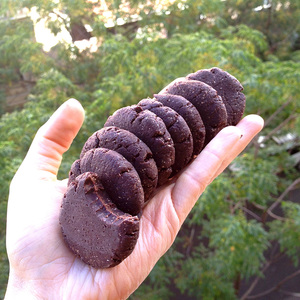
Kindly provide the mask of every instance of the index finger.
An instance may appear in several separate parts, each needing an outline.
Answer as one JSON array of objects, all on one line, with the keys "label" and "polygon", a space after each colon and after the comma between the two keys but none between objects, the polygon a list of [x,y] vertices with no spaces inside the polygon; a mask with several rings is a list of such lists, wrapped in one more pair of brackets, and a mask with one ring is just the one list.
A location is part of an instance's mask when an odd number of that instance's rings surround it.
[{"label": "index finger", "polygon": [[263,119],[255,115],[250,115],[241,122],[242,125],[224,127],[217,135],[202,151],[196,159],[184,170],[175,183],[172,192],[172,200],[175,209],[181,222],[184,220],[206,187],[215,177],[221,173],[225,168],[249,143],[254,137],[263,127]]}]

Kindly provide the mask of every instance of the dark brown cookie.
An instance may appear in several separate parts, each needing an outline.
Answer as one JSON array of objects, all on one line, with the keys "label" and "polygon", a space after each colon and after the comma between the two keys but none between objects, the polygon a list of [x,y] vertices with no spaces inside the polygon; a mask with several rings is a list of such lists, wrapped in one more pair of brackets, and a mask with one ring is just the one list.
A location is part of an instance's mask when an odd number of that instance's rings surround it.
[{"label": "dark brown cookie", "polygon": [[70,184],[64,196],[60,212],[59,220],[63,236],[68,246],[76,256],[80,258],[85,263],[95,268],[107,268],[115,266],[125,259],[133,250],[136,244],[139,233],[139,219],[121,211],[112,203],[104,189],[98,176],[94,173],[87,172],[81,175],[74,181]]},{"label": "dark brown cookie", "polygon": [[196,107],[199,112],[204,124],[206,130],[205,145],[223,128],[227,125],[227,114],[226,110],[225,105],[222,99],[212,87],[200,81],[185,79],[178,79],[173,82],[164,89],[161,93],[173,94],[182,96],[192,103]]},{"label": "dark brown cookie", "polygon": [[104,126],[106,127],[111,126],[115,126],[130,131],[143,141],[151,150],[158,169],[158,185],[164,184],[168,179],[172,171],[172,166],[175,160],[175,151],[174,144],[168,131],[163,121],[153,113],[147,110],[142,110],[142,108],[136,105],[125,107],[118,110],[111,116],[108,119]]},{"label": "dark brown cookie", "polygon": [[[95,268],[109,268],[118,264],[131,254],[136,244],[139,233],[139,215],[144,204],[144,200],[149,198],[156,186],[160,186],[189,162],[192,156],[196,156],[209,141],[223,128],[228,125],[236,125],[241,118],[245,107],[245,97],[242,92],[243,88],[236,78],[218,68],[213,68],[209,70],[201,70],[184,78],[179,78],[170,84],[153,99],[144,99],[138,105],[134,105],[120,109],[110,116],[102,129],[93,134],[84,145],[80,159],[74,162],[70,170],[68,187],[63,199],[59,219],[64,239],[69,248],[84,262]],[[156,164],[156,169],[151,168]]]},{"label": "dark brown cookie", "polygon": [[172,172],[171,177],[177,173],[185,167],[190,161],[192,157],[193,149],[193,141],[191,132],[187,124],[183,118],[175,111],[169,107],[165,106],[161,103],[153,99],[142,99],[138,104],[144,110],[148,110],[154,113],[163,120],[172,139],[174,143],[175,151],[175,161],[172,167]]},{"label": "dark brown cookie", "polygon": [[201,81],[213,87],[222,98],[226,107],[227,113],[227,125],[236,125],[241,119],[245,109],[245,104],[246,100],[245,95],[241,92],[243,91],[243,87],[239,81],[233,76],[227,72],[219,68],[213,68],[209,69],[204,69],[188,75],[187,78],[189,79]]},{"label": "dark brown cookie", "polygon": [[86,152],[94,148],[106,148],[118,152],[131,163],[139,175],[144,192],[145,202],[149,199],[153,193],[157,185],[158,177],[158,170],[151,151],[147,145],[134,134],[126,130],[118,128],[114,126],[110,126],[101,129],[94,133],[86,142],[82,150],[80,157],[82,158]]},{"label": "dark brown cookie", "polygon": [[76,177],[80,175],[81,174],[80,165],[80,159],[77,160],[72,163],[69,173],[68,184],[69,186],[74,180],[75,182]]},{"label": "dark brown cookie", "polygon": [[139,176],[133,166],[121,155],[115,151],[102,148],[97,148],[87,151],[78,164],[76,160],[71,167],[69,182],[73,182],[76,178],[79,175],[86,172],[92,172],[97,174],[111,200],[121,210],[132,215],[136,215],[139,214],[144,203],[144,194]]},{"label": "dark brown cookie", "polygon": [[194,156],[198,155],[201,151],[204,145],[205,137],[205,128],[201,117],[198,111],[192,103],[183,97],[178,95],[164,94],[155,94],[154,96],[156,100],[160,102],[164,105],[170,107],[183,117],[190,129],[193,139],[193,154]]}]

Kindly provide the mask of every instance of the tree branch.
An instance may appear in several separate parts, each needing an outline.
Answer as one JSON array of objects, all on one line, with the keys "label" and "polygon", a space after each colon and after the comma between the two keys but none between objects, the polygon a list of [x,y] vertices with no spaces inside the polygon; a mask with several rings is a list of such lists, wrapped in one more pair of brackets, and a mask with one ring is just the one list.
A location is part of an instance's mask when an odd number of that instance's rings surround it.
[{"label": "tree branch", "polygon": [[250,215],[256,219],[256,220],[260,222],[262,221],[261,217],[260,217],[250,210],[243,206],[241,206],[241,209],[246,213]]},{"label": "tree branch", "polygon": [[300,293],[295,292],[291,292],[287,291],[281,289],[280,292],[287,295],[295,297],[300,298]]},{"label": "tree branch", "polygon": [[195,232],[195,228],[193,225],[190,233],[188,246],[186,250],[186,255],[187,257],[190,256],[191,249],[193,244],[193,240]]},{"label": "tree branch", "polygon": [[300,184],[300,178],[298,178],[289,186],[287,188],[278,198],[267,210],[268,215],[269,214],[273,212],[271,211],[282,202],[281,201],[285,198],[287,194],[291,191],[299,184]]},{"label": "tree branch", "polygon": [[[240,300],[244,300],[249,299],[248,297],[249,295],[254,289],[258,283],[261,278],[262,277],[256,277],[254,281],[252,283],[249,288],[242,296]],[[262,274],[263,273],[269,268],[271,264],[277,261],[284,253],[280,252],[274,257],[271,257],[271,258],[264,266],[262,270]]]},{"label": "tree branch", "polygon": [[266,26],[266,31],[269,36],[270,27],[271,29],[272,19],[272,2],[269,0],[268,3],[269,4],[268,11],[268,16]]},{"label": "tree branch", "polygon": [[[290,99],[284,103],[264,122],[264,127],[268,126],[271,122],[272,120],[276,118],[276,117],[280,112],[284,110],[284,108],[288,106],[292,101],[292,99]],[[272,135],[283,127],[292,119],[297,117],[297,114],[294,114],[290,116],[278,126],[274,129],[266,136],[264,137],[263,141],[265,141],[271,137]],[[259,149],[259,145],[258,140],[259,136],[256,136],[248,145],[246,148],[246,150],[250,148],[253,144],[255,148],[254,158],[255,157],[257,157]]]},{"label": "tree branch", "polygon": [[286,218],[276,215],[270,211],[267,211],[267,214],[273,218],[277,220],[284,221],[286,220]]},{"label": "tree branch", "polygon": [[270,117],[266,120],[264,125],[265,127],[269,125],[272,120],[282,111],[283,111],[285,107],[289,105],[292,101],[292,99],[289,99],[289,100],[282,104]]},{"label": "tree branch", "polygon": [[[271,211],[266,210],[266,207],[260,205],[255,203],[251,202],[252,205],[260,210],[264,211],[263,214],[263,216],[261,217],[249,209],[242,205],[241,204],[241,199],[240,201],[235,204],[235,205],[230,207],[231,214],[235,214],[234,213],[236,209],[240,209],[244,211],[246,213],[250,215],[256,219],[257,221],[265,223],[264,222],[265,218],[264,215],[268,215],[273,218],[278,220],[282,221],[286,220],[286,218],[279,216],[275,214]],[[230,204],[234,204],[233,203],[232,201],[226,201],[229,202]]]},{"label": "tree branch", "polygon": [[271,136],[282,128],[292,120],[296,118],[299,115],[295,114],[292,114],[279,125],[268,133],[264,138],[263,141],[264,141],[268,140]]},{"label": "tree branch", "polygon": [[252,205],[260,210],[264,210],[262,211],[266,210],[266,207],[257,203],[253,202],[251,202]]},{"label": "tree branch", "polygon": [[271,293],[279,289],[283,284],[291,279],[292,279],[297,276],[300,275],[300,269],[295,272],[289,275],[279,282],[278,284],[271,288],[263,292],[252,296],[248,296],[248,298],[243,298],[246,299],[256,299]]},{"label": "tree branch", "polygon": [[[253,290],[256,286],[258,282],[261,278],[260,277],[256,277],[254,281],[252,283],[249,288],[242,296],[240,300],[246,300],[248,296]],[[266,263],[262,270],[262,272],[265,272],[269,267],[272,263],[272,261],[270,261]]]},{"label": "tree branch", "polygon": [[69,32],[69,25],[67,21],[59,12],[56,12],[53,10],[50,12],[54,14],[60,19],[61,19],[64,24],[64,25],[67,31],[68,30]]}]

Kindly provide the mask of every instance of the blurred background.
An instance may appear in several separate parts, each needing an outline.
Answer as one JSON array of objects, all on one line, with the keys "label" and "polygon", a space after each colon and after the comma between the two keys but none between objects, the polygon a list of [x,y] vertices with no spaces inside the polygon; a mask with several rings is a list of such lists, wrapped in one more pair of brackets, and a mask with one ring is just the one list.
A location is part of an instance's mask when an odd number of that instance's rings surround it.
[{"label": "blurred background", "polygon": [[59,175],[59,179],[67,177],[71,163],[77,158],[86,139],[95,131],[101,128],[109,115],[122,106],[131,105],[158,92],[173,79],[201,69],[217,66],[229,72],[242,82],[247,100],[246,114],[257,113],[265,119],[265,127],[261,133],[220,177],[211,184],[199,200],[186,221],[173,246],[159,262],[146,280],[129,299],[300,299],[300,119],[300,1],[256,0],[172,0],[156,1],[134,0],[42,0],[2,0],[0,6],[0,235],[0,298],[4,296],[9,270],[5,247],[6,212],[9,183],[25,155],[37,129],[44,123],[58,106],[70,97],[78,99],[86,109],[86,120],[69,152],[65,154]]}]

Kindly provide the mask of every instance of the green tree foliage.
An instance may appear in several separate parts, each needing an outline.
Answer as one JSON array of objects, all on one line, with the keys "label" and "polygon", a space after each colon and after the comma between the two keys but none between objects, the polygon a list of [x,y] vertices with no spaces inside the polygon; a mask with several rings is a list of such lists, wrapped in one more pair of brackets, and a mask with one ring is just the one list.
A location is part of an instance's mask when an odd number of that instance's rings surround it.
[{"label": "green tree foliage", "polygon": [[284,202],[283,201],[282,206],[285,213],[285,219],[281,220],[277,220],[271,223],[271,227],[273,236],[273,239],[278,240],[280,244],[281,251],[286,252],[292,259],[295,265],[298,265],[299,261],[300,242],[299,241],[300,217],[300,206],[298,203]]},{"label": "green tree foliage", "polygon": [[[112,14],[113,28],[104,27],[106,20],[95,12],[96,4],[85,1],[33,1],[27,0],[15,2],[7,0],[1,4],[0,11],[3,16],[14,16],[21,7],[35,7],[42,17],[47,19],[49,27],[56,35],[64,25],[70,33],[76,24],[91,25],[92,35],[99,38],[101,44],[96,52],[81,51],[73,44],[58,43],[52,50],[51,55],[42,51],[42,46],[34,41],[31,20],[22,21],[8,18],[0,20],[0,83],[6,86],[22,79],[22,73],[34,74],[35,86],[22,109],[3,114],[0,120],[0,270],[0,291],[4,294],[8,271],[8,264],[5,251],[5,232],[6,212],[9,183],[25,155],[37,129],[44,123],[58,106],[68,98],[73,97],[81,101],[86,111],[86,120],[70,150],[64,157],[58,178],[66,177],[71,164],[77,158],[86,139],[95,131],[102,127],[108,116],[120,107],[135,103],[158,92],[167,84],[174,79],[200,69],[218,66],[233,74],[242,82],[247,99],[246,113],[259,113],[266,120],[266,125],[260,136],[208,187],[195,206],[179,234],[174,245],[158,263],[145,282],[130,298],[135,299],[172,299],[172,294],[179,293],[202,299],[236,299],[241,280],[263,275],[263,267],[266,263],[264,253],[275,242],[279,242],[281,254],[288,255],[298,267],[300,245],[299,204],[289,201],[288,192],[299,185],[299,168],[294,156],[299,150],[300,123],[299,119],[300,71],[300,57],[296,42],[299,37],[299,1],[212,1],[178,0],[160,8],[145,1],[105,1]],[[274,207],[282,207],[283,213],[280,217],[274,213]],[[118,25],[121,19],[130,24],[125,26]],[[50,18],[49,13],[58,15],[56,21]],[[4,99],[5,93],[1,91],[0,100]]]},{"label": "green tree foliage", "polygon": [[29,17],[24,19],[16,20],[5,20],[0,22],[0,36],[1,34],[0,51],[1,55],[0,60],[0,83],[8,84],[15,80],[19,80],[23,73],[30,72],[35,75],[42,74],[49,66],[50,62],[42,51],[42,45],[33,42],[34,37],[33,34],[33,24]]}]

